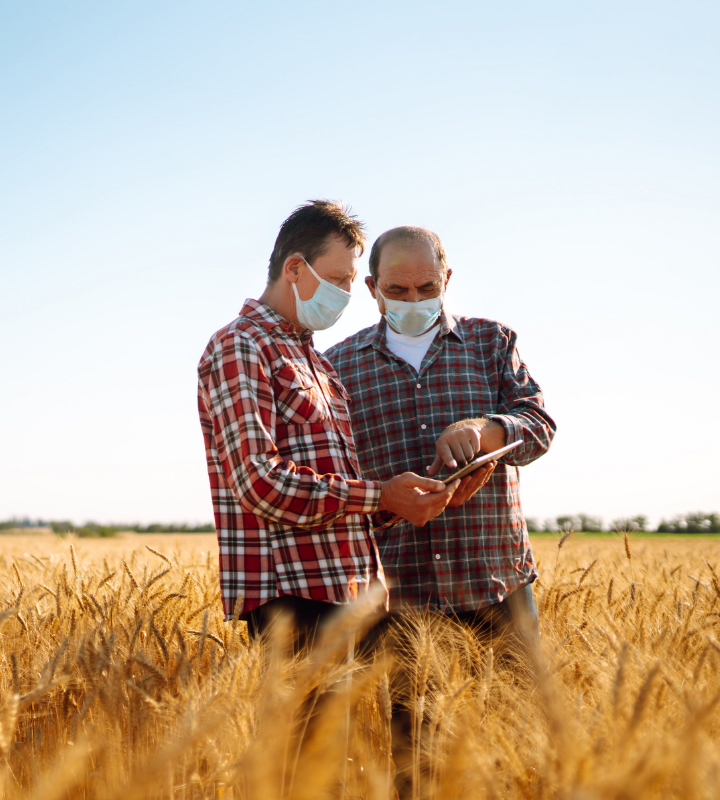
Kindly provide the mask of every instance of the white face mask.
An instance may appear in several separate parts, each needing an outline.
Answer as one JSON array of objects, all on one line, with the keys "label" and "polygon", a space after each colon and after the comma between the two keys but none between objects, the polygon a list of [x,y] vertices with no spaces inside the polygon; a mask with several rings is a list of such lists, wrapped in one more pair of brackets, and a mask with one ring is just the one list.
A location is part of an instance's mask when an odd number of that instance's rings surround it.
[{"label": "white face mask", "polygon": [[324,330],[335,324],[346,308],[352,295],[320,277],[308,262],[303,258],[311,272],[319,282],[319,285],[310,299],[304,301],[300,299],[296,284],[292,284],[296,300],[296,313],[298,320],[303,327],[312,331]]},{"label": "white face mask", "polygon": [[415,302],[400,301],[386,298],[377,289],[378,296],[384,300],[385,306],[384,316],[391,327],[400,333],[409,336],[418,336],[429,330],[437,321],[441,312],[444,292],[437,297],[426,300]]}]

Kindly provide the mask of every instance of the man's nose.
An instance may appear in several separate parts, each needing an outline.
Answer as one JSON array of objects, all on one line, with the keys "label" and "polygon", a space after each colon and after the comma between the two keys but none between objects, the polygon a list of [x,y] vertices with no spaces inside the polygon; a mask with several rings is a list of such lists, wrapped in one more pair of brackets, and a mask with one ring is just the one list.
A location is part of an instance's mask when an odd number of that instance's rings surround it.
[{"label": "man's nose", "polygon": [[406,300],[408,302],[417,302],[422,300],[420,293],[416,288],[410,288],[407,295]]}]

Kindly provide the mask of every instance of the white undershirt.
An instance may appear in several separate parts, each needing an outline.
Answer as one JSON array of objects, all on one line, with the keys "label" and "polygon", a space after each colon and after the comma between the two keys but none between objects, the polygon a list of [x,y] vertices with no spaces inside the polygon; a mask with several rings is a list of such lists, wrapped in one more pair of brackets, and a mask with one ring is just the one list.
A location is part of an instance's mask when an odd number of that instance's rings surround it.
[{"label": "white undershirt", "polygon": [[410,336],[395,332],[390,326],[386,324],[386,342],[389,350],[415,368],[416,372],[420,373],[420,368],[423,360],[439,329],[439,325],[434,326],[424,333],[417,336]]}]

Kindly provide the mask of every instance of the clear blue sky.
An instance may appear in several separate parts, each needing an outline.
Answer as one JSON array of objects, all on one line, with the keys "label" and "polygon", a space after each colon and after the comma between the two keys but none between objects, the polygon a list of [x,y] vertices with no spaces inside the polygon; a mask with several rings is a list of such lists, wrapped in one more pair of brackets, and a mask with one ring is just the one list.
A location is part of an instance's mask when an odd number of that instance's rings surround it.
[{"label": "clear blue sky", "polygon": [[[430,226],[442,237],[454,271],[447,303],[454,312],[497,319],[518,331],[520,349],[560,428],[550,453],[522,473],[525,512],[540,519],[565,513],[666,516],[691,510],[720,510],[718,398],[720,212],[720,6],[715,2],[329,2],[44,2],[5,0],[0,7],[0,298],[0,518],[19,515],[106,521],[210,521],[211,506],[195,400],[196,364],[209,337],[263,289],[269,253],[281,221],[308,197],[344,198],[366,222],[371,240],[389,227],[404,223]],[[377,311],[360,282],[348,313],[336,327],[315,337],[320,350],[377,319]]]}]

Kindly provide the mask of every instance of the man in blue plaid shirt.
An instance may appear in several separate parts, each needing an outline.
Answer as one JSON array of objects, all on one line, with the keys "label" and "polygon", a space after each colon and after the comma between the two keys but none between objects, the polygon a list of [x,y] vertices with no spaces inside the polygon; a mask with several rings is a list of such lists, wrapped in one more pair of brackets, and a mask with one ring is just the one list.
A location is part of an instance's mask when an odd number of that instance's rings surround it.
[{"label": "man in blue plaid shirt", "polygon": [[496,464],[465,478],[445,512],[420,529],[406,522],[376,520],[376,536],[390,591],[390,609],[396,611],[427,608],[443,612],[492,634],[512,630],[535,639],[539,622],[530,587],[537,574],[520,503],[518,470],[548,451],[556,426],[545,410],[540,387],[531,377],[516,348],[516,333],[495,321],[450,315],[443,307],[444,292],[451,274],[440,238],[425,228],[399,227],[382,234],[372,248],[367,284],[380,309],[381,320],[329,349],[326,354],[350,394],[352,423],[360,463],[366,479],[385,480],[406,470],[431,476],[455,470],[479,451],[490,452],[520,439],[523,443]]}]

